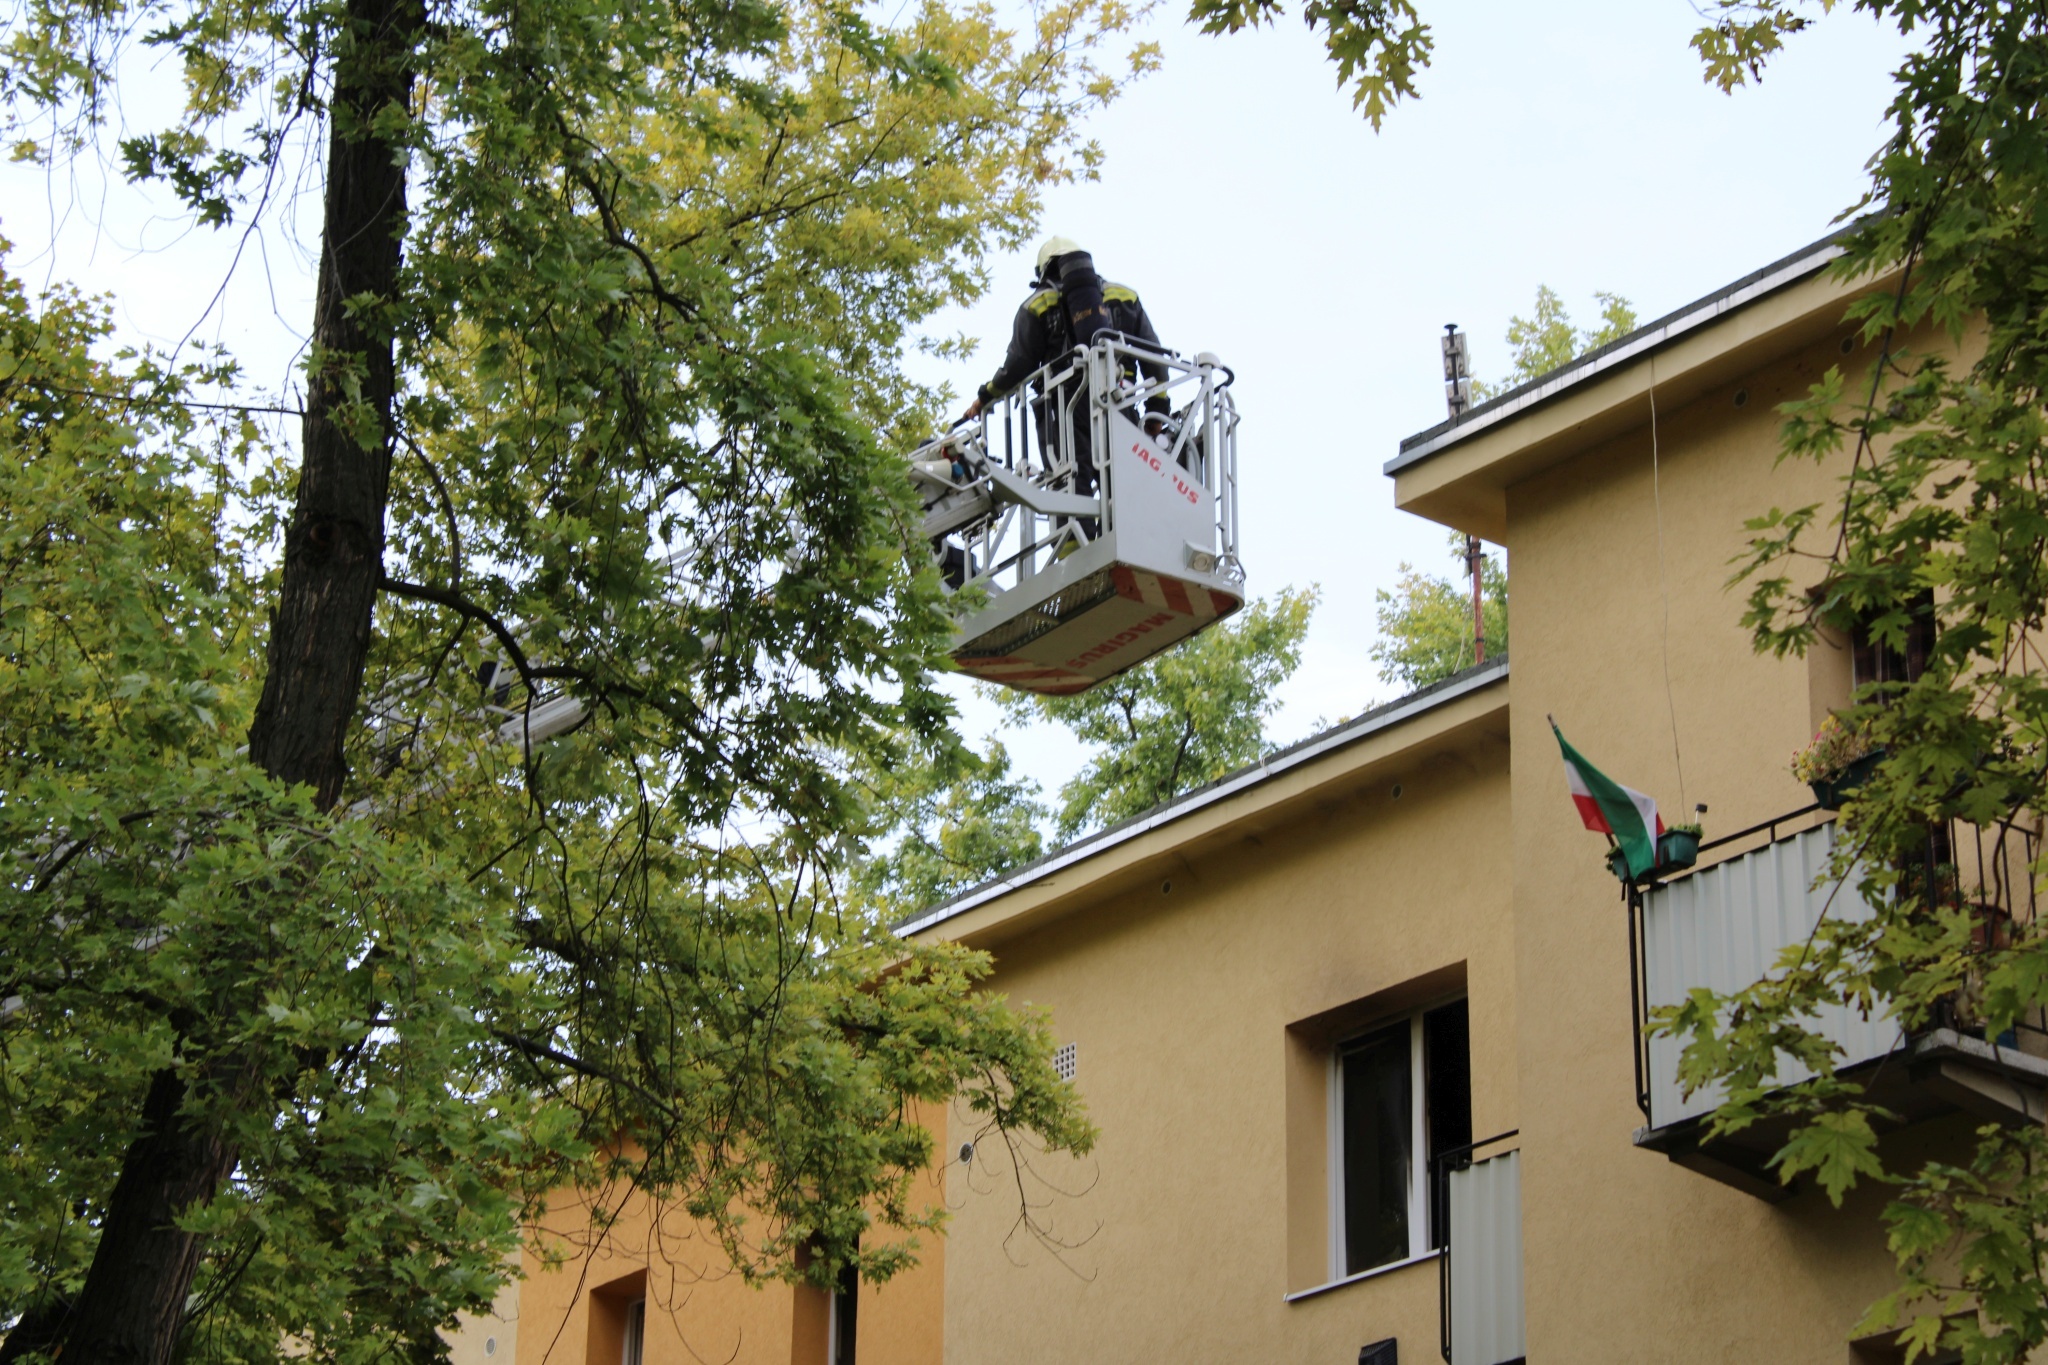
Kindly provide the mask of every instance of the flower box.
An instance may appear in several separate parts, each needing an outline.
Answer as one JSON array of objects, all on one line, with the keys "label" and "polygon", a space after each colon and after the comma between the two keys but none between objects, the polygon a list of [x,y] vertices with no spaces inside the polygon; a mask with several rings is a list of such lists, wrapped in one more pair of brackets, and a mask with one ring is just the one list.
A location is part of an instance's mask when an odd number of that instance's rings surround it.
[{"label": "flower box", "polygon": [[1647,882],[1661,879],[1695,866],[1702,832],[1695,826],[1681,826],[1667,829],[1657,838],[1655,865],[1640,878],[1632,878],[1629,874],[1625,856],[1619,848],[1611,849],[1607,859],[1610,870],[1624,883],[1635,881]]},{"label": "flower box", "polygon": [[1816,801],[1824,810],[1838,811],[1847,797],[1865,782],[1885,756],[1885,750],[1879,748],[1864,754],[1824,777],[1816,777],[1808,783]]},{"label": "flower box", "polygon": [[1679,827],[1666,830],[1657,840],[1657,866],[1654,875],[1690,868],[1696,863],[1700,844],[1701,831]]},{"label": "flower box", "polygon": [[1886,752],[1873,744],[1866,729],[1849,729],[1837,715],[1830,714],[1810,742],[1794,754],[1791,768],[1796,779],[1809,785],[1816,802],[1826,810],[1839,810],[1844,799],[1867,779]]}]

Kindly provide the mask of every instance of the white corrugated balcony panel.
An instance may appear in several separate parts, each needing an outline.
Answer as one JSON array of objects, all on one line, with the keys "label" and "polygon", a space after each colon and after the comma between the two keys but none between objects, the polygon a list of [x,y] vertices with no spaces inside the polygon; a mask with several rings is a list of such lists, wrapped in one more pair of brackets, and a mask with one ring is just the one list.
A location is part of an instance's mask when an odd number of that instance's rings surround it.
[{"label": "white corrugated balcony panel", "polygon": [[1452,1365],[1499,1365],[1525,1357],[1519,1152],[1515,1150],[1449,1173],[1450,1331]]},{"label": "white corrugated balcony panel", "polygon": [[[1823,914],[1854,923],[1873,913],[1852,877],[1846,882],[1818,881],[1829,866],[1835,827],[1830,823],[1769,844],[1647,891],[1643,913],[1646,1001],[1652,1009],[1681,1003],[1693,988],[1704,986],[1724,994],[1750,986],[1773,970],[1783,947],[1806,942]],[[1723,1097],[1718,1085],[1684,1097],[1676,1074],[1685,1039],[1659,1035],[1649,1043],[1647,1081],[1652,1129],[1712,1111]],[[1900,1029],[1887,1015],[1865,1016],[1848,1006],[1832,1005],[1817,1015],[1819,1031],[1844,1049],[1837,1065],[1846,1066],[1879,1057],[1900,1044]],[[1807,1078],[1812,1072],[1783,1058],[1778,1078],[1788,1085]]]}]

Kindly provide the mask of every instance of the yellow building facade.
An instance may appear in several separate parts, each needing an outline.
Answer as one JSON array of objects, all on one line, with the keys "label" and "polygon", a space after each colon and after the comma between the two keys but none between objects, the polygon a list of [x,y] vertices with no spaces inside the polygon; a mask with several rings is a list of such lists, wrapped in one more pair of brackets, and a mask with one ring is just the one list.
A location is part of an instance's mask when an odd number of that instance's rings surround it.
[{"label": "yellow building facade", "polygon": [[[1790,775],[1787,760],[1856,681],[1853,641],[1785,660],[1754,653],[1729,579],[1751,516],[1837,497],[1840,468],[1777,463],[1780,405],[1837,365],[1854,379],[1875,359],[1842,316],[1856,293],[1891,283],[1831,279],[1826,241],[1406,443],[1388,467],[1399,507],[1505,546],[1512,562],[1513,659],[1469,671],[914,919],[904,933],[986,946],[997,958],[996,988],[1050,1009],[1102,1141],[1086,1161],[1052,1160],[984,1139],[948,1172],[944,1358],[979,1365],[1155,1359],[1359,1362],[1879,1362],[1897,1358],[1886,1343],[1849,1338],[1893,1273],[1871,1190],[1836,1211],[1819,1193],[1778,1187],[1760,1152],[1706,1139],[1702,1101],[1675,1086],[1675,1049],[1641,1044],[1640,1020],[1686,987],[1754,980],[1801,921],[1832,819]],[[1983,1118],[2039,1121],[2048,1068],[2027,1056],[1995,1067],[1983,1043],[1951,1030],[1907,1039],[1881,1019],[1844,1043],[1849,1059],[1888,1076],[1913,1123],[1889,1140],[1901,1149],[1954,1150]],[[1709,847],[1698,864],[1628,902],[1569,798],[1550,716],[1609,775],[1655,795],[1672,823],[1704,804]]]},{"label": "yellow building facade", "polygon": [[[1035,1152],[958,1109],[935,1125],[948,1233],[914,1273],[841,1306],[817,1291],[743,1287],[689,1229],[631,1201],[602,1245],[551,1270],[529,1256],[524,1283],[456,1341],[461,1365],[770,1362],[774,1365],[1117,1365],[1131,1361],[1640,1365],[1644,1362],[1882,1362],[1898,1358],[1881,1341],[1850,1342],[1855,1322],[1891,1281],[1875,1195],[1866,1189],[1838,1211],[1816,1192],[1777,1187],[1760,1150],[1708,1139],[1701,1100],[1675,1087],[1674,1049],[1642,1043],[1644,1013],[1689,987],[1751,980],[1813,911],[1807,892],[1831,827],[1786,762],[1858,679],[1854,640],[1793,660],[1754,654],[1728,579],[1750,516],[1834,497],[1839,469],[1776,462],[1780,405],[1836,365],[1854,377],[1874,360],[1841,317],[1860,289],[1829,278],[1824,242],[1407,442],[1388,467],[1398,506],[1506,547],[1513,565],[1513,651],[1068,848],[898,926],[908,939],[962,941],[994,955],[993,989],[1050,1011],[1068,1074],[1102,1133],[1086,1159]],[[1950,1029],[1902,1039],[1881,1020],[1842,1023],[1845,1054],[1888,1083],[1911,1124],[1888,1140],[1904,1151],[1956,1149],[1975,1121],[2039,1121],[2048,1061],[1989,1066],[1984,1045]],[[1627,899],[1569,798],[1551,717],[1607,774],[1654,794],[1674,822],[1704,804],[1708,844],[1697,865]],[[587,1237],[587,1209],[564,1199],[550,1236]]]},{"label": "yellow building facade", "polygon": [[[914,1268],[883,1285],[847,1282],[838,1293],[778,1282],[747,1283],[733,1268],[716,1240],[684,1211],[623,1187],[557,1191],[545,1216],[528,1229],[516,1276],[506,1282],[490,1313],[466,1318],[450,1338],[451,1365],[851,1365],[934,1365],[941,1359],[945,1260],[932,1245]],[[945,1114],[922,1115],[925,1126],[943,1141]],[[925,1201],[934,1204],[944,1195],[934,1176]]]}]

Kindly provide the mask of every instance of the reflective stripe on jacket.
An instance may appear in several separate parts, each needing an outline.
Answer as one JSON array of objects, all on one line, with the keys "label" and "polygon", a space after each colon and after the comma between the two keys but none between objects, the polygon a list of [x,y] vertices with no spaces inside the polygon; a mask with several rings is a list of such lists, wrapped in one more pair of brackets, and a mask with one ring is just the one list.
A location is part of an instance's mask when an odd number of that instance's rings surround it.
[{"label": "reflective stripe on jacket", "polygon": [[[1072,332],[1057,288],[1047,287],[1034,291],[1017,310],[1005,360],[994,376],[977,391],[984,404],[1008,394],[1047,362],[1072,348]],[[1125,285],[1103,280],[1103,299],[1109,309],[1111,328],[1156,346],[1161,343],[1136,291]],[[1140,367],[1149,379],[1163,383],[1167,369],[1156,362],[1141,362]],[[1157,395],[1146,403],[1149,410],[1164,413],[1170,407],[1164,395]]]}]

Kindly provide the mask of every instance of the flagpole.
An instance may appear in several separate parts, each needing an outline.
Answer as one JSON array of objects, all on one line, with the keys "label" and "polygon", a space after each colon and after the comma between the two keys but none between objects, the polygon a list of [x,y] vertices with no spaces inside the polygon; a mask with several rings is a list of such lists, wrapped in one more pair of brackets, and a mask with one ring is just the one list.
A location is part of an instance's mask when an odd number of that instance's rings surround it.
[{"label": "flagpole", "polygon": [[[1657,840],[1661,832],[1662,822],[1649,798],[1613,782],[1595,769],[1565,740],[1553,714],[1546,712],[1545,718],[1565,755],[1567,774],[1574,786],[1575,800],[1579,800],[1578,790],[1592,782],[1613,789],[1609,794],[1635,806],[1636,821],[1649,845],[1647,872],[1656,862]],[[1636,872],[1631,860],[1630,846],[1620,840],[1612,812],[1599,814],[1597,825],[1582,806],[1581,814],[1589,830],[1600,832],[1607,838],[1611,856],[1620,852],[1626,874],[1622,878],[1625,890],[1631,886]],[[1597,807],[1607,804],[1599,797],[1590,793],[1584,799]],[[1646,805],[1650,818],[1642,819]]]},{"label": "flagpole", "polygon": [[[1554,714],[1546,712],[1545,719],[1557,736],[1562,739],[1561,731],[1554,718]],[[1611,849],[1618,848],[1618,842],[1611,831],[1604,832]]]}]

